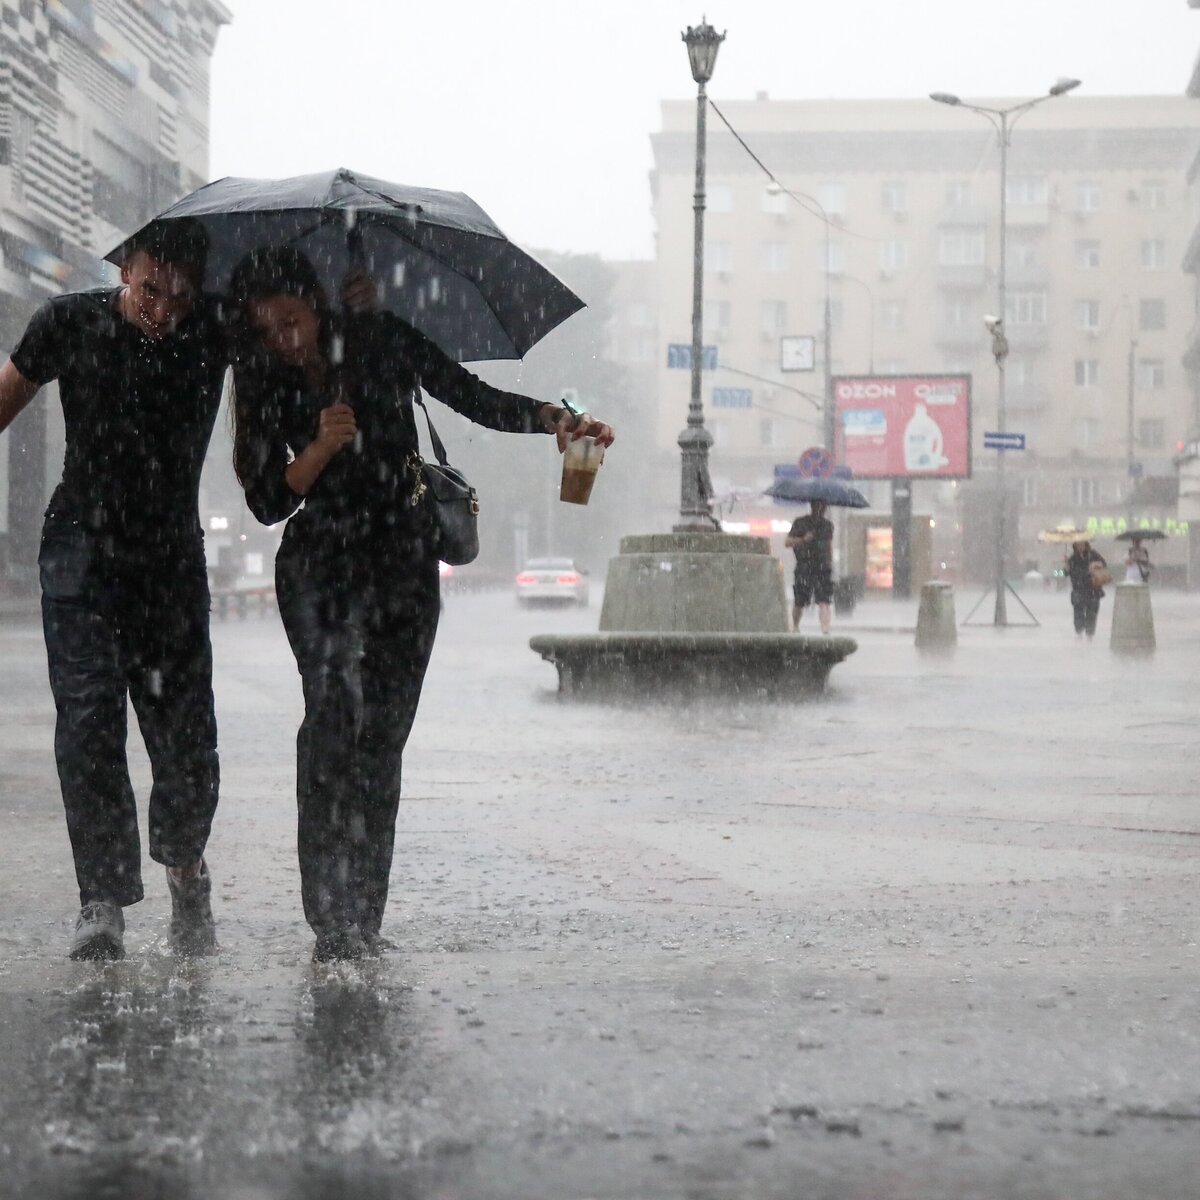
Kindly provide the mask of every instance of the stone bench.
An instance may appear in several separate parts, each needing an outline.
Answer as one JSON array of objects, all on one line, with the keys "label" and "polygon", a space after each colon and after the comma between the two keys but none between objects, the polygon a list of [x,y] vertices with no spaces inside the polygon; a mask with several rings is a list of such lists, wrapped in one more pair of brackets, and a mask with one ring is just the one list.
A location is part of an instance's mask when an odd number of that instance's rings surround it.
[{"label": "stone bench", "polygon": [[557,668],[560,695],[584,698],[655,694],[680,698],[709,696],[805,700],[823,692],[832,667],[857,650],[856,640],[843,636],[807,636],[787,633],[663,632],[602,632],[595,634],[564,635],[550,634],[531,637],[530,648]]}]

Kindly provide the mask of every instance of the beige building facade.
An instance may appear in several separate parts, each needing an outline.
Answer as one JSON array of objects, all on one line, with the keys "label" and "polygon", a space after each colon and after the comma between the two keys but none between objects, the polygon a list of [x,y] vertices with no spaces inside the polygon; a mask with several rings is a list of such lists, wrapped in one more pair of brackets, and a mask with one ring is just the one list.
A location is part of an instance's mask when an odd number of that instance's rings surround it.
[{"label": "beige building facade", "polygon": [[[757,522],[794,516],[755,500],[776,470],[822,439],[821,414],[828,374],[925,374],[963,371],[973,379],[973,479],[915,485],[914,506],[935,516],[935,560],[947,577],[988,579],[996,452],[983,449],[983,432],[996,428],[998,375],[984,318],[997,310],[1000,251],[1000,161],[998,133],[980,114],[923,100],[790,101],[717,101],[729,122],[784,186],[777,188],[713,113],[708,124],[704,342],[717,349],[718,367],[704,373],[705,418],[715,439],[710,468],[721,505]],[[1102,541],[1132,519],[1172,523],[1169,557],[1186,560],[1186,540],[1158,481],[1174,478],[1174,457],[1197,426],[1197,395],[1182,364],[1195,318],[1195,281],[1182,269],[1196,220],[1189,171],[1200,148],[1200,104],[1186,96],[1094,97],[1078,92],[1043,103],[1014,123],[1007,168],[1007,428],[1026,434],[1028,448],[1006,460],[1016,532],[1009,550],[1013,570],[1056,565],[1035,534],[1059,522],[1091,523]],[[662,131],[653,137],[658,316],[657,524],[667,524],[678,502],[678,434],[686,422],[689,372],[668,366],[669,345],[690,342],[695,103],[665,102]],[[781,339],[813,337],[813,371],[782,371]],[[875,507],[890,507],[889,486],[865,485]],[[823,360],[828,296],[830,359]],[[1015,101],[968,98],[997,109]]]}]

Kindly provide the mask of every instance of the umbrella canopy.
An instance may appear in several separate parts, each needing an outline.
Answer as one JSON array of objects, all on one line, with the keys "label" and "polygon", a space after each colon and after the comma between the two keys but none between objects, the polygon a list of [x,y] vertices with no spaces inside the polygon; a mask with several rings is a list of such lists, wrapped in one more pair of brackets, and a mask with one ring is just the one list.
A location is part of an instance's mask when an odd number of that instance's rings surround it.
[{"label": "umbrella canopy", "polygon": [[1092,536],[1090,532],[1084,529],[1080,529],[1067,525],[1061,525],[1049,530],[1043,530],[1038,535],[1038,541],[1051,544],[1067,544],[1084,541],[1090,541]]},{"label": "umbrella canopy", "polygon": [[1167,535],[1159,529],[1131,529],[1116,535],[1115,540],[1120,541],[1128,541],[1161,540],[1165,539]]},{"label": "umbrella canopy", "polygon": [[464,194],[397,185],[343,169],[277,181],[226,177],[183,197],[105,257],[119,265],[150,227],[159,222],[198,221],[209,241],[204,283],[205,291],[226,293],[234,268],[250,250],[268,247],[292,247],[311,259],[331,299],[339,296],[342,280],[351,266],[362,266],[378,285],[379,304],[424,333],[457,361],[519,358],[551,330],[585,305],[559,279],[504,236],[483,210]]},{"label": "umbrella canopy", "polygon": [[856,508],[868,508],[869,503],[862,493],[841,478],[785,478],[776,480],[764,493],[777,499],[797,503],[821,501],[832,506]]}]

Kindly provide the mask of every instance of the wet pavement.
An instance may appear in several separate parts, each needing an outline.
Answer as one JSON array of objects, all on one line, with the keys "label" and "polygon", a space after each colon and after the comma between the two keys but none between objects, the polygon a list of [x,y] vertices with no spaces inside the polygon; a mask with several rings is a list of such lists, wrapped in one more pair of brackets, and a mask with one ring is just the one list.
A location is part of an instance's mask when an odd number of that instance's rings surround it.
[{"label": "wet pavement", "polygon": [[[301,709],[298,679],[275,615],[213,624],[224,790],[210,851],[222,952],[212,960],[179,963],[166,951],[167,888],[159,868],[147,869],[147,901],[127,911],[127,960],[102,967],[65,960],[77,900],[51,755],[52,713],[38,627],[12,615],[0,628],[0,1197],[163,1197],[680,1198],[1151,1198],[1196,1197],[1200,1153],[1200,802],[1194,776],[1200,597],[1155,593],[1159,651],[1149,661],[1115,658],[1107,648],[1108,602],[1095,644],[1075,642],[1065,595],[1027,596],[1042,628],[967,628],[952,659],[919,659],[911,641],[916,605],[864,604],[840,627],[860,640],[821,701],[792,705],[716,701],[679,708],[559,703],[552,669],[526,648],[530,634],[594,630],[598,611],[518,610],[507,594],[450,595],[407,762],[387,932],[398,951],[366,966],[314,967],[296,879],[292,751]],[[136,735],[130,752],[143,798],[148,774]]]}]

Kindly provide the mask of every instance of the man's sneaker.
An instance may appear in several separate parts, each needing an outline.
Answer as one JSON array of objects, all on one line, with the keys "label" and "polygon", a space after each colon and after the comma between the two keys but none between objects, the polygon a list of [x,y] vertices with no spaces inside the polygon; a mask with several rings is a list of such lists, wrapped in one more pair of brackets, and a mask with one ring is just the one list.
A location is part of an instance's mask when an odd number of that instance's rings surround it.
[{"label": "man's sneaker", "polygon": [[312,957],[312,962],[349,961],[364,959],[369,953],[367,945],[356,927],[351,926],[342,929],[328,930],[318,934]]},{"label": "man's sneaker", "polygon": [[172,950],[182,955],[209,955],[217,950],[215,924],[211,909],[211,879],[206,864],[202,861],[199,875],[189,879],[177,880],[168,868],[167,875],[172,904],[169,940]]},{"label": "man's sneaker", "polygon": [[83,905],[76,922],[74,938],[69,956],[72,960],[119,960],[124,958],[125,952],[123,944],[124,920],[121,907],[110,901],[96,901]]}]

